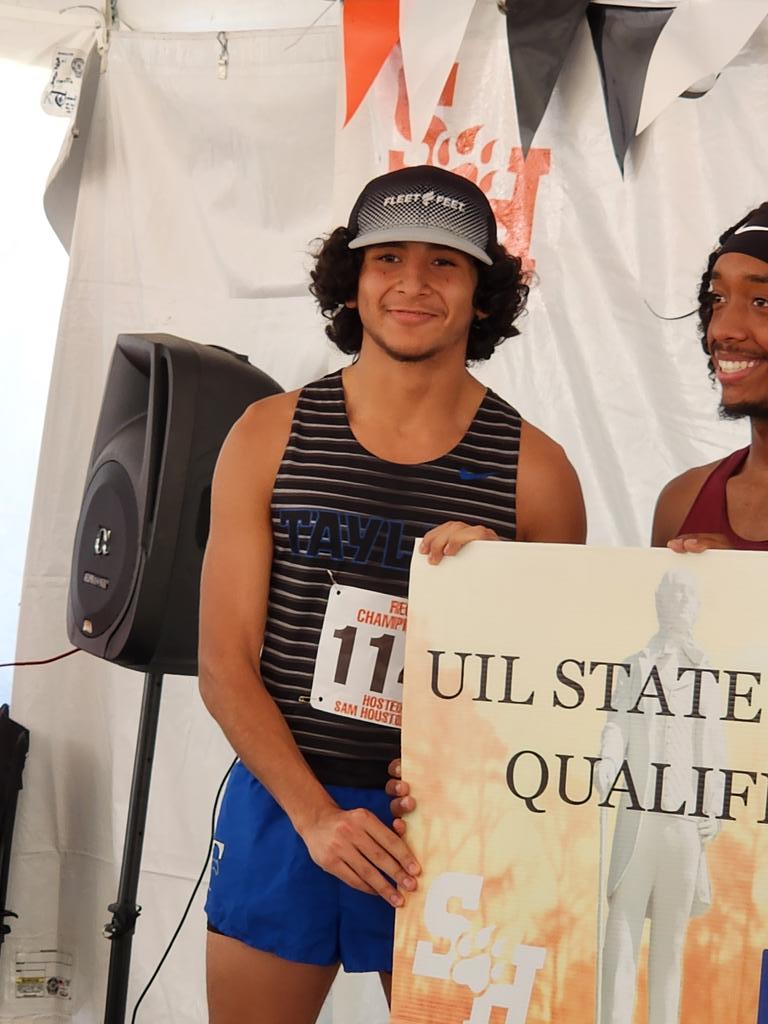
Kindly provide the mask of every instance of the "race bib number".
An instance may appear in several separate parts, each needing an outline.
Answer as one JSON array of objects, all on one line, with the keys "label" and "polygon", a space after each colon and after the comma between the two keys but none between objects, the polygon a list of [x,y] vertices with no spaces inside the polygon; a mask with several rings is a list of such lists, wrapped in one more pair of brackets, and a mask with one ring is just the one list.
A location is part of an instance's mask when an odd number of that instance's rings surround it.
[{"label": "race bib number", "polygon": [[364,589],[332,584],[320,638],[310,699],[311,706],[328,713],[397,728],[401,727],[403,673],[408,601]]}]

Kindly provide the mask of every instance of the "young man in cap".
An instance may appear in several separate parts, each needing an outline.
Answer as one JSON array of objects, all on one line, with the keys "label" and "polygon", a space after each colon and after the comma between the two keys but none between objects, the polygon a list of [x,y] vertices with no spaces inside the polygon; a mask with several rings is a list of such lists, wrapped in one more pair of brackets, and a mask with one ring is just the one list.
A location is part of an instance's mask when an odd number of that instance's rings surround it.
[{"label": "young man in cap", "polygon": [[768,550],[768,203],[763,204],[721,235],[718,248],[710,255],[699,293],[699,315],[702,344],[709,357],[709,368],[722,387],[720,414],[729,419],[749,417],[751,427],[750,445],[716,462],[691,469],[668,483],[659,496],[654,519],[652,543],[682,552],[719,548]]},{"label": "young man in cap", "polygon": [[[369,182],[354,206],[348,226],[336,229],[318,251],[312,287],[336,345],[356,358],[348,367],[293,393],[272,397],[253,405],[232,431],[222,451],[214,481],[211,532],[205,561],[201,601],[200,682],[203,698],[241,758],[229,783],[218,822],[209,898],[208,990],[212,1024],[312,1024],[340,965],[351,971],[379,971],[387,992],[394,910],[416,886],[419,867],[405,842],[393,830],[384,788],[389,760],[398,755],[397,701],[383,696],[402,690],[401,639],[405,621],[409,561],[415,538],[424,537],[420,549],[435,565],[474,539],[583,542],[586,524],[578,480],[562,449],[468,373],[466,362],[488,358],[502,338],[511,337],[528,293],[519,262],[497,243],[493,214],[484,193],[464,178],[427,166],[396,171]],[[345,693],[344,700],[328,701],[329,679]]]}]

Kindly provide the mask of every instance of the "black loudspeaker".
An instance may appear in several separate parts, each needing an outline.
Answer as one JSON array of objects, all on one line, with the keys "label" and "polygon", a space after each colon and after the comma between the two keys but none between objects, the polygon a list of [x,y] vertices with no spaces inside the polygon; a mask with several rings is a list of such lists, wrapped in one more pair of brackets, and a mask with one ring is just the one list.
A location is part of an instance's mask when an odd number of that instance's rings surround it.
[{"label": "black loudspeaker", "polygon": [[229,429],[251,402],[282,390],[276,382],[235,353],[162,334],[120,334],[110,367],[90,460],[74,546],[67,616],[68,635],[73,644],[96,656],[147,673],[196,674],[200,571],[209,526],[211,483],[216,458]]}]

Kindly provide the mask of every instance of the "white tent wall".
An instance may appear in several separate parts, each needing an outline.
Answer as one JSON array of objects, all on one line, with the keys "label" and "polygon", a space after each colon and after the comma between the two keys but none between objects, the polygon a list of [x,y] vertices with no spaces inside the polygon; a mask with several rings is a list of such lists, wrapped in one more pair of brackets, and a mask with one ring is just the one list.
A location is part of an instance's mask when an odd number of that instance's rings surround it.
[{"label": "white tent wall", "polygon": [[[361,184],[401,152],[407,164],[426,160],[427,148],[404,139],[396,121],[399,57],[396,51],[348,128],[338,131],[340,41],[335,28],[231,33],[227,79],[217,78],[217,36],[114,33],[99,87],[85,154],[30,537],[18,651],[27,658],[67,647],[64,625],[69,558],[101,391],[115,337],[122,331],[162,331],[239,350],[290,389],[338,365],[306,292],[307,242],[343,219]],[[676,101],[635,143],[622,181],[611,149],[595,58],[586,29],[580,32],[534,145],[551,150],[549,172],[538,180],[531,247],[538,274],[520,338],[508,341],[478,375],[564,444],[584,481],[593,544],[647,544],[653,501],[662,482],[689,465],[714,458],[744,440],[743,426],[719,423],[693,319],[663,322],[647,308],[671,317],[692,309],[704,260],[718,233],[764,197],[768,138],[751,127],[764,122],[768,98],[768,38],[763,27],[704,98]],[[0,1021],[100,1021],[109,948],[99,934],[116,891],[142,685],[139,676],[79,654],[55,666],[17,673],[12,714],[33,731],[17,825],[8,904],[21,915],[0,957]],[[165,684],[138,902],[144,907],[134,941],[129,1007],[143,986],[174,927],[206,851],[212,799],[232,753],[200,705],[193,679],[170,678]],[[444,124],[432,156],[494,172],[491,196],[510,200],[517,176],[508,170],[510,152],[518,143],[503,20],[491,1],[478,3],[459,55],[454,102],[437,110]],[[203,1022],[203,924],[198,900],[177,947],[139,1013],[139,1021]],[[76,957],[72,999],[18,1000],[12,981],[16,953],[56,948]],[[387,1018],[372,979],[337,988],[325,1021],[378,1024]],[[479,125],[471,152],[458,148],[459,133]]]}]

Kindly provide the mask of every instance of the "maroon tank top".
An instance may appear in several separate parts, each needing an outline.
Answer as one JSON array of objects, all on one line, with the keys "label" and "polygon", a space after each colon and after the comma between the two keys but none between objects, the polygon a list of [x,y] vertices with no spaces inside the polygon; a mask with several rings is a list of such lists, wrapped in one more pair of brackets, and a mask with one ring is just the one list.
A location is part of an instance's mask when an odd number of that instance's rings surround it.
[{"label": "maroon tank top", "polygon": [[734,532],[728,518],[726,486],[729,479],[738,473],[746,459],[749,450],[749,446],[731,454],[720,462],[712,471],[701,488],[680,529],[678,534],[695,533],[719,533],[725,535],[736,549],[749,550],[768,550],[768,540],[757,541],[745,539]]}]

